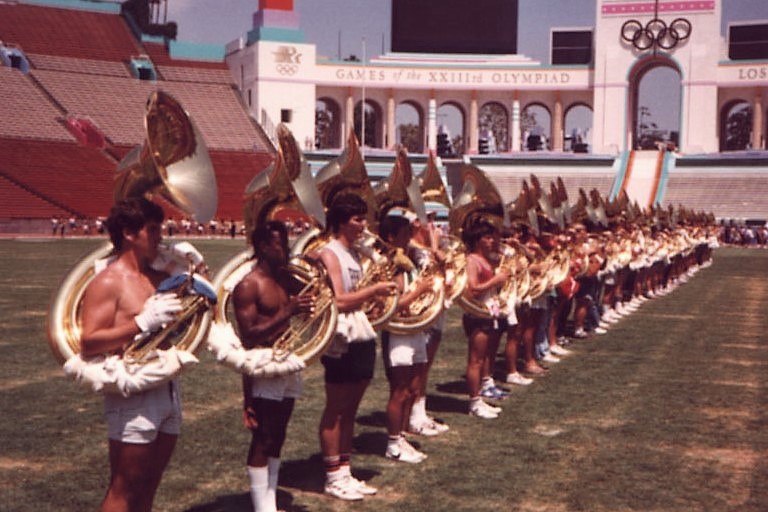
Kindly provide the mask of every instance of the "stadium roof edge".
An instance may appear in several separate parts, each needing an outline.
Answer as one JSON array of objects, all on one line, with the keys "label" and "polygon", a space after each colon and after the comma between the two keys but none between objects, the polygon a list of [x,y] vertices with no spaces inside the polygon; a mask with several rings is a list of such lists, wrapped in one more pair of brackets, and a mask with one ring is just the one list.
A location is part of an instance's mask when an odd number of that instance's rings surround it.
[{"label": "stadium roof edge", "polygon": [[106,13],[116,14],[120,14],[122,3],[121,1],[97,0],[18,0],[18,3],[23,4],[43,6],[83,10]]}]

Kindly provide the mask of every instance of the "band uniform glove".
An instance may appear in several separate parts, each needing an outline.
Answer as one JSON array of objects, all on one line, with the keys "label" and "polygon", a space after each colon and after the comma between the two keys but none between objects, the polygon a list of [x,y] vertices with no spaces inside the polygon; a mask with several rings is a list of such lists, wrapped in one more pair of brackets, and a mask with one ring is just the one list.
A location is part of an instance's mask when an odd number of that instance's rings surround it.
[{"label": "band uniform glove", "polygon": [[134,319],[134,320],[143,333],[152,332],[171,322],[176,317],[176,313],[180,312],[183,308],[180,299],[173,293],[163,293],[154,295],[147,299],[141,312]]},{"label": "band uniform glove", "polygon": [[201,253],[189,242],[179,242],[169,245],[161,244],[159,247],[159,253],[155,260],[151,263],[151,267],[159,271],[165,272],[173,276],[190,271],[190,264],[196,269],[204,265],[204,259]]},{"label": "band uniform glove", "polygon": [[179,242],[171,245],[168,249],[169,252],[180,259],[188,261],[197,266],[203,263],[204,259],[202,254],[189,242]]}]

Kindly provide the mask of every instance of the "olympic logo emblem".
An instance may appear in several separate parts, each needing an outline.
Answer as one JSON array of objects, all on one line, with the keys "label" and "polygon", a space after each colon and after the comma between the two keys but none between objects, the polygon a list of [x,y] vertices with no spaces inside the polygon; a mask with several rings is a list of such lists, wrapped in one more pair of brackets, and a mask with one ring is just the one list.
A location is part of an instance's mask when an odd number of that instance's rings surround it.
[{"label": "olympic logo emblem", "polygon": [[284,63],[277,63],[276,68],[279,74],[289,76],[295,74],[298,70],[298,66],[294,64]]},{"label": "olympic logo emblem", "polygon": [[621,31],[621,36],[623,40],[631,44],[638,50],[647,50],[654,46],[657,46],[666,50],[671,50],[690,36],[692,28],[691,24],[686,18],[678,18],[674,20],[667,26],[664,20],[658,18],[654,18],[647,23],[644,27],[639,21],[634,19],[626,21],[622,26]]}]

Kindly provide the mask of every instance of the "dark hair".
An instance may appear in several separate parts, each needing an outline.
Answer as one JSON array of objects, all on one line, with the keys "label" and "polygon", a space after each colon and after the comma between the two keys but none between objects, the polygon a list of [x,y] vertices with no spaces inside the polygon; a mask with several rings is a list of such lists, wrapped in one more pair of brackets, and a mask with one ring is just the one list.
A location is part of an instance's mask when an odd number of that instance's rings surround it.
[{"label": "dark hair", "polygon": [[279,221],[269,221],[256,227],[252,232],[250,238],[251,245],[256,256],[261,256],[261,244],[265,242],[269,242],[274,232],[278,232],[283,247],[287,248],[288,244],[288,236],[287,229],[284,223]]},{"label": "dark hair", "polygon": [[410,223],[406,217],[398,215],[388,215],[383,218],[379,225],[379,235],[384,241],[389,242],[389,237],[395,237],[403,229],[410,229]]},{"label": "dark hair", "polygon": [[498,230],[494,224],[485,219],[479,219],[471,223],[462,231],[462,240],[470,251],[473,251],[478,241],[484,236],[498,233]]},{"label": "dark hair", "polygon": [[137,233],[147,224],[151,222],[161,223],[164,218],[164,213],[161,207],[157,204],[143,197],[131,197],[118,202],[111,208],[110,213],[105,222],[112,243],[116,250],[121,250],[124,240],[123,236],[125,230],[131,233]]},{"label": "dark hair", "polygon": [[358,195],[350,193],[345,193],[337,196],[333,199],[328,212],[328,226],[333,233],[338,232],[339,226],[347,222],[355,215],[367,215],[368,209],[366,202]]}]

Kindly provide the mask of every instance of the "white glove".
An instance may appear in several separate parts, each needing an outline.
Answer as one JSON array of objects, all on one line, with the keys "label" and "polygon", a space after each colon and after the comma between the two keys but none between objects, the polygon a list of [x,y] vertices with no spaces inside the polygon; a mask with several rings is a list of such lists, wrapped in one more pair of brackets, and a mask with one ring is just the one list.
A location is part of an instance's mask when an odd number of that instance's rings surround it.
[{"label": "white glove", "polygon": [[135,317],[134,320],[143,333],[153,332],[174,319],[177,313],[183,309],[181,302],[175,294],[170,293],[157,294],[148,298],[143,307],[142,312]]},{"label": "white glove", "polygon": [[190,261],[195,268],[199,266],[205,261],[202,255],[190,242],[181,242],[169,245],[161,244],[159,247],[159,253],[155,260],[151,263],[151,267],[159,271],[165,272],[172,276],[187,272],[189,271]]},{"label": "white glove", "polygon": [[174,256],[183,260],[191,262],[196,266],[200,265],[204,260],[203,256],[190,242],[181,242],[170,245],[167,250]]}]

